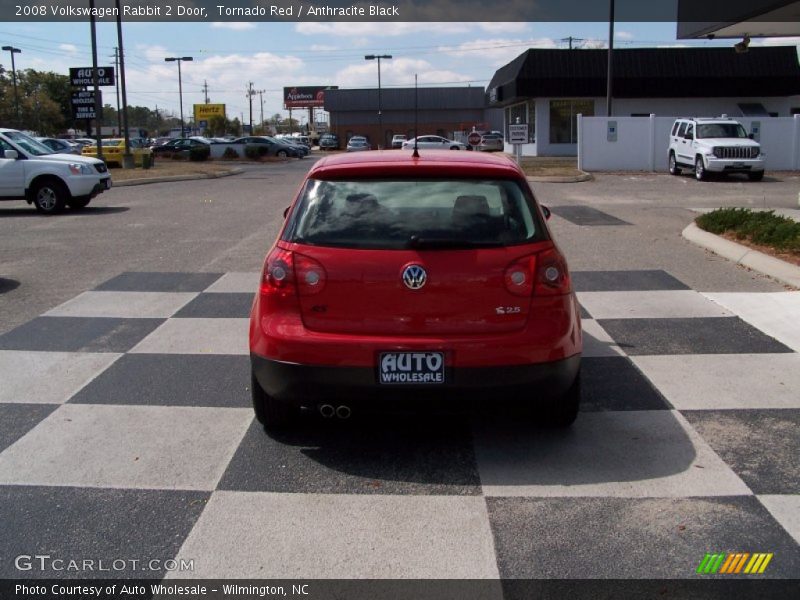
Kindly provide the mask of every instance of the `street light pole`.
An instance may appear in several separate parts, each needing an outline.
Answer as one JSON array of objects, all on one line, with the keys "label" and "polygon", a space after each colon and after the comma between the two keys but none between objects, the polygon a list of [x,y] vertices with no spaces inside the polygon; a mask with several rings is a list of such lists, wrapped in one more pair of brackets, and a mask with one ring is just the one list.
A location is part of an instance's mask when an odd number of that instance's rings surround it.
[{"label": "street light pole", "polygon": [[392,55],[366,55],[364,60],[377,60],[378,68],[378,112],[379,138],[378,149],[383,148],[384,139],[384,135],[382,123],[381,93],[381,76],[380,63],[381,59],[392,59]]},{"label": "street light pole", "polygon": [[167,62],[178,62],[179,88],[180,117],[181,125],[181,138],[185,138],[185,133],[182,98],[182,85],[181,66],[181,62],[186,61],[193,61],[193,57],[187,56],[182,57],[167,57],[163,60]]},{"label": "street light pole", "polygon": [[13,85],[15,102],[16,122],[16,126],[20,127],[20,113],[18,93],[14,54],[23,52],[21,50],[12,46],[3,46],[2,50],[11,52],[12,72]]}]

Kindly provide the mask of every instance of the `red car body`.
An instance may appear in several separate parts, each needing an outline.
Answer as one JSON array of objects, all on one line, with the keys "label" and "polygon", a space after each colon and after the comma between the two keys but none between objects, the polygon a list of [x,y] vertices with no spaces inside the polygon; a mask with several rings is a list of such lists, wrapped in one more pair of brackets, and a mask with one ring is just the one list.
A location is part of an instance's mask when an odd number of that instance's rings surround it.
[{"label": "red car body", "polygon": [[[547,226],[545,212],[537,203],[521,169],[508,158],[475,153],[422,151],[419,158],[406,153],[387,152],[341,155],[320,160],[310,171],[291,207],[277,241],[268,253],[252,309],[249,338],[253,378],[253,399],[257,417],[269,428],[284,425],[299,406],[319,410],[323,416],[349,416],[352,406],[380,407],[385,399],[440,397],[457,401],[471,391],[496,400],[505,393],[531,400],[566,426],[575,418],[579,396],[579,372],[582,341],[579,310],[566,263]],[[308,222],[338,202],[341,222],[350,204],[360,202],[354,222],[368,228],[347,230],[344,241],[329,236],[325,227],[317,227],[317,241],[310,242],[300,234],[312,230]],[[436,231],[432,223],[440,221],[448,235],[470,230],[463,243],[440,237],[422,240],[413,232],[417,222],[421,231]],[[350,192],[362,184],[377,194],[354,193],[336,201],[343,188]],[[499,237],[481,243],[476,236],[494,226]],[[485,214],[458,221],[458,211],[472,208]],[[398,240],[383,244],[383,228]],[[457,193],[478,190],[491,197]],[[513,220],[517,233],[504,231]],[[403,196],[389,210],[393,196]],[[498,189],[502,200],[491,198]]]}]

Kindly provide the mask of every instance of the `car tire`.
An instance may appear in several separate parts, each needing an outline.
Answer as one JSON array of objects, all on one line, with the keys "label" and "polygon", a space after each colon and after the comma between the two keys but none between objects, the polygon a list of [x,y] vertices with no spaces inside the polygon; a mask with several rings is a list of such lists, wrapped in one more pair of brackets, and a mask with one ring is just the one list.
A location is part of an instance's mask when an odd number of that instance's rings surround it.
[{"label": "car tire", "polygon": [[545,424],[551,427],[558,428],[565,428],[571,426],[578,416],[581,396],[581,377],[579,371],[570,387],[561,397],[552,401],[548,407],[544,416]]},{"label": "car tire", "polygon": [[681,169],[677,165],[675,154],[672,152],[670,152],[669,157],[669,173],[676,176],[681,174]]},{"label": "car tire", "polygon": [[276,153],[276,157],[285,158],[289,155],[288,154],[287,151],[283,150],[278,150]]},{"label": "car tire", "polygon": [[74,210],[80,210],[86,207],[90,203],[91,199],[90,197],[82,197],[78,198],[73,198],[67,201],[67,205]]},{"label": "car tire", "polygon": [[708,175],[705,169],[703,160],[701,156],[698,156],[695,161],[695,177],[697,181],[704,181],[708,179]]},{"label": "car tire", "polygon": [[455,145],[450,147],[450,150],[460,150],[460,147]]},{"label": "car tire", "polygon": [[278,431],[288,429],[294,421],[297,413],[290,406],[275,399],[268,395],[263,389],[259,383],[254,373],[251,370],[251,394],[253,406],[256,418],[263,426],[266,431]]},{"label": "car tire", "polygon": [[57,214],[63,210],[69,197],[69,192],[65,185],[60,180],[53,178],[39,180],[31,190],[31,197],[36,210],[43,214]]},{"label": "car tire", "polygon": [[755,182],[763,180],[764,175],[764,171],[757,171],[748,173],[747,174],[749,180]]}]

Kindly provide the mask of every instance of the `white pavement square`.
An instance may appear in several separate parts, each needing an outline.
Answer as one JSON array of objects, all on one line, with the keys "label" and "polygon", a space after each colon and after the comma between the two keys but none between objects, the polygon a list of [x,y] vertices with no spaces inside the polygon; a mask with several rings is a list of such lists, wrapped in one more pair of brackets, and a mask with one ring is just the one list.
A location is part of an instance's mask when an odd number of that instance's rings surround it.
[{"label": "white pavement square", "polygon": [[117,353],[42,352],[30,351],[0,351],[0,403],[40,403],[60,404],[65,402],[74,394],[107,368],[122,355]]},{"label": "white pavement square", "polygon": [[724,307],[736,313],[742,319],[788,346],[796,352],[800,352],[800,292],[778,292],[774,293],[704,293],[705,296]]},{"label": "white pavement square", "polygon": [[539,431],[532,435],[529,425],[521,424],[515,429],[500,430],[488,423],[480,424],[475,433],[476,457],[484,494],[490,496],[584,497],[589,496],[624,497],[671,497],[753,495],[748,487],[721,459],[678,412],[662,410],[588,413],[582,414],[569,431]]},{"label": "white pavement square", "polygon": [[210,286],[204,291],[208,293],[255,293],[258,287],[261,272],[228,272]]},{"label": "white pavement square", "polygon": [[47,312],[44,316],[73,317],[107,317],[130,318],[165,318],[170,317],[186,304],[196,297],[198,293],[174,292],[127,292],[105,291],[87,291]]},{"label": "white pavement square", "polygon": [[758,499],[789,534],[800,544],[800,495],[759,495]]},{"label": "white pavement square", "polygon": [[716,317],[733,316],[732,313],[693,290],[666,290],[664,291],[615,291],[581,292],[577,294],[579,301],[588,311],[594,319],[672,318],[707,317]]},{"label": "white pavement square", "polygon": [[167,320],[132,349],[130,353],[198,354],[249,355],[248,341],[249,319],[243,318],[185,318]]},{"label": "white pavement square", "polygon": [[800,354],[787,354],[672,355],[668,356],[636,356],[631,359],[677,410],[728,409],[763,409],[800,408]]},{"label": "white pavement square", "polygon": [[19,440],[0,454],[0,484],[100,487],[111,488],[213,490],[232,457],[252,420],[252,411],[244,408],[201,408],[64,404]]},{"label": "white pavement square", "polygon": [[583,343],[583,357],[612,357],[625,355],[622,351],[606,331],[593,319],[582,319]]},{"label": "white pavement square", "polygon": [[178,554],[178,558],[194,559],[193,578],[306,578],[313,579],[386,578],[422,578],[482,579],[499,577],[488,515],[484,499],[480,497],[434,496],[347,495],[235,492],[215,492]]}]

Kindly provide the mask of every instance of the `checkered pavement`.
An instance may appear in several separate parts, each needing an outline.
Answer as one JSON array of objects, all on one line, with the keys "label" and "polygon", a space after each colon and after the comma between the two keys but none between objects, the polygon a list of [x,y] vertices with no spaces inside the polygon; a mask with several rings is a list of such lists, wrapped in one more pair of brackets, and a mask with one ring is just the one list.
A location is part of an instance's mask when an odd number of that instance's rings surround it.
[{"label": "checkered pavement", "polygon": [[247,318],[257,273],[125,273],[0,336],[0,578],[51,577],[59,573],[15,570],[13,556],[42,553],[61,558],[193,559],[193,573],[116,571],[114,577],[291,578],[690,578],[706,552],[774,552],[766,577],[796,577],[800,571],[800,437],[800,293],[752,294],[695,292],[664,271],[594,271],[573,273],[584,315],[583,412],[569,431],[553,431],[503,416],[377,417],[365,421],[324,423],[311,420],[295,432],[270,437],[254,422],[248,392]]}]

